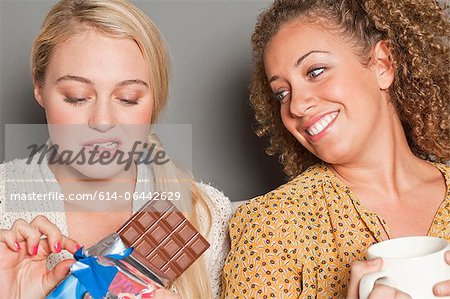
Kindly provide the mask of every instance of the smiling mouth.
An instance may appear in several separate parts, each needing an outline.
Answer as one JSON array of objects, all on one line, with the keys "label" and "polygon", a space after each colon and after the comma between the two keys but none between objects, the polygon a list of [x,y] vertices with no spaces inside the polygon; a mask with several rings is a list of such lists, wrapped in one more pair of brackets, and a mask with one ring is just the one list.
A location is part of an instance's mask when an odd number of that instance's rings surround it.
[{"label": "smiling mouth", "polygon": [[337,110],[336,112],[330,113],[326,115],[312,125],[310,126],[305,130],[310,136],[314,136],[319,134],[327,128],[330,124],[337,116],[339,113]]}]

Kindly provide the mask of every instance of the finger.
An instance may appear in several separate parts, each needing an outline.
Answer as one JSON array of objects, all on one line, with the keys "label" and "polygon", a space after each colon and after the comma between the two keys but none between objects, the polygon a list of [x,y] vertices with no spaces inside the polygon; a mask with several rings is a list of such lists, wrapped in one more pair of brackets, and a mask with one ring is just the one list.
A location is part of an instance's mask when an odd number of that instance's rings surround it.
[{"label": "finger", "polygon": [[62,237],[62,241],[61,246],[62,244],[62,249],[64,249],[68,251],[73,254],[81,247],[79,244],[79,243],[72,239],[63,235]]},{"label": "finger", "polygon": [[347,295],[347,299],[355,299],[359,298],[359,283],[362,277],[367,274],[377,271],[382,268],[382,259],[380,258],[370,260],[366,261],[358,261],[354,262],[351,266],[351,274],[349,286]]},{"label": "finger", "polygon": [[43,289],[46,294],[47,294],[59,284],[69,273],[69,272],[71,265],[76,261],[74,260],[64,260],[56,265],[53,269],[45,274],[43,278]]},{"label": "finger", "polygon": [[368,299],[383,299],[387,298],[398,299],[411,299],[411,297],[407,294],[400,291],[394,288],[381,284],[375,284],[374,288],[370,295]]},{"label": "finger", "polygon": [[17,252],[21,250],[22,248],[14,233],[10,230],[0,230],[0,242],[2,242],[6,244],[8,248],[12,250]]},{"label": "finger", "polygon": [[53,253],[59,253],[62,249],[62,234],[60,230],[56,225],[51,222],[45,216],[39,215],[31,221],[30,226],[35,228],[43,235],[47,236],[47,240],[49,244],[49,247]]},{"label": "finger", "polygon": [[152,290],[156,288],[164,288],[163,286],[156,282],[152,280],[149,280],[148,283],[148,289],[151,289]]},{"label": "finger", "polygon": [[436,296],[441,297],[446,296],[450,296],[450,280],[449,280],[442,282],[438,283],[433,287],[433,291]]},{"label": "finger", "polygon": [[25,241],[28,254],[33,255],[37,255],[38,251],[39,242],[40,240],[41,234],[37,228],[31,226],[24,219],[17,219],[14,223],[11,229],[17,239],[18,242]]},{"label": "finger", "polygon": [[445,260],[448,265],[450,265],[450,250],[446,252],[445,255]]},{"label": "finger", "polygon": [[[46,258],[52,253],[54,248],[50,248],[50,242],[45,238],[41,238],[39,244],[39,250],[37,254],[38,259],[39,258]],[[62,249],[66,250],[73,254],[79,247],[78,243],[75,241],[63,235],[62,237],[62,241],[61,243]]]}]

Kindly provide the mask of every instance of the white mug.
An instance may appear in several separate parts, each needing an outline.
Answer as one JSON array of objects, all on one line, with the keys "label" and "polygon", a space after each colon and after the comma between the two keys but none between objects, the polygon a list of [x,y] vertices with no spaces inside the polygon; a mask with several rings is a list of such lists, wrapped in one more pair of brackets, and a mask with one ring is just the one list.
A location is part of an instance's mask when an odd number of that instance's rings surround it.
[{"label": "white mug", "polygon": [[436,297],[433,293],[433,287],[436,283],[450,279],[450,267],[445,261],[444,256],[446,251],[450,249],[450,244],[446,240],[434,237],[424,236],[418,236],[416,237],[405,237],[388,240],[372,245],[368,250],[368,259],[373,259],[379,257],[383,258],[383,265],[381,270],[364,276],[360,282],[359,291],[360,299],[367,299],[370,293],[373,289],[375,283],[379,283],[390,286],[410,295],[413,299],[420,298],[429,298],[450,299],[450,297]]}]

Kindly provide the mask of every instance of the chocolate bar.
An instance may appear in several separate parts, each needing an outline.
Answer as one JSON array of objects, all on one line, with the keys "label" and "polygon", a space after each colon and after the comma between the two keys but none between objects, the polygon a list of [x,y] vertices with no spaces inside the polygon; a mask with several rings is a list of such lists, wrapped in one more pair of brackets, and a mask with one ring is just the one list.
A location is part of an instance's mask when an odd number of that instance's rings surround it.
[{"label": "chocolate bar", "polygon": [[157,200],[150,200],[121,227],[117,232],[126,246],[135,248],[130,257],[137,266],[142,266],[145,270],[149,271],[148,275],[154,280],[166,287],[184,272],[191,264],[195,262],[210,245],[206,240],[173,204],[169,201]]}]

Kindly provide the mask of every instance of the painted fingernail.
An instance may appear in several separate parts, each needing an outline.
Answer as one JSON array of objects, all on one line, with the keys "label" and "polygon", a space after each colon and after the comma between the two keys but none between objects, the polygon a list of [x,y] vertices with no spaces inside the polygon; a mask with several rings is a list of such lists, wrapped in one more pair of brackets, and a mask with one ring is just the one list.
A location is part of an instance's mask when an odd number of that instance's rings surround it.
[{"label": "painted fingernail", "polygon": [[37,255],[38,251],[38,245],[35,245],[33,248],[32,255]]},{"label": "painted fingernail", "polygon": [[57,253],[59,253],[61,250],[61,244],[60,242],[56,242],[54,245],[55,251]]},{"label": "painted fingernail", "polygon": [[76,250],[80,249],[81,247],[78,243],[76,246]]},{"label": "painted fingernail", "polygon": [[142,293],[141,296],[143,298],[153,298],[154,296],[154,291],[153,291],[146,293]]},{"label": "painted fingernail", "polygon": [[14,243],[16,249],[18,250],[16,251],[20,251],[21,249],[20,245],[17,241]]}]

